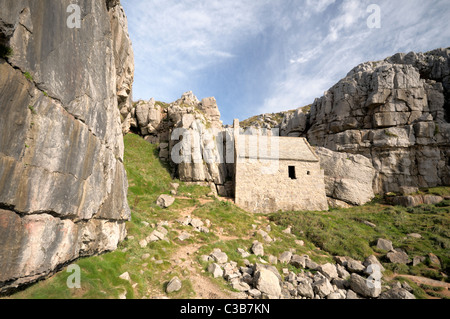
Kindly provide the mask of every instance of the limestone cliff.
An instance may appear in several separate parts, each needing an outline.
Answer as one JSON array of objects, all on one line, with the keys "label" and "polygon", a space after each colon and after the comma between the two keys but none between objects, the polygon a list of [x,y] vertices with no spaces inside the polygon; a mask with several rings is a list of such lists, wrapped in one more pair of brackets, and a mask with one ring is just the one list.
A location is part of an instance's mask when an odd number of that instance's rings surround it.
[{"label": "limestone cliff", "polygon": [[[324,147],[335,152],[361,155],[369,159],[375,171],[372,190],[376,194],[393,191],[399,191],[402,186],[431,187],[450,184],[450,48],[434,50],[426,53],[397,54],[382,61],[364,63],[358,66],[311,105],[310,110],[303,108],[286,113],[283,119],[272,126],[279,128],[281,136],[298,136],[307,137],[311,145]],[[357,199],[347,200],[358,193],[344,188],[336,189],[336,185],[342,185],[342,178],[333,173],[336,164],[335,160],[343,156],[325,151],[319,151],[322,161],[331,165],[325,165],[328,195],[337,199],[352,203],[363,203],[367,201],[367,196],[361,196]],[[372,175],[370,167],[365,163],[369,175],[363,176],[362,169],[356,178],[366,181]],[[353,161],[337,161],[344,164]]]},{"label": "limestone cliff", "polygon": [[450,48],[436,50],[423,54],[398,54],[383,61],[364,63],[352,70],[347,76],[325,93],[323,97],[315,101],[311,108],[309,123],[310,128],[306,134],[311,144],[325,147],[334,151],[351,153],[363,155],[371,160],[376,171],[374,182],[374,193],[399,191],[401,186],[430,187],[450,184],[450,124],[448,120],[450,113]]},{"label": "limestone cliff", "polygon": [[[173,168],[173,176],[185,182],[196,182],[211,183],[211,186],[216,185],[218,192],[225,196],[232,196],[231,178],[233,174],[233,165],[227,165],[224,160],[227,136],[220,118],[220,114],[215,97],[205,98],[200,101],[192,92],[186,92],[176,101],[169,104],[156,101],[152,99],[148,101],[139,101],[134,104],[131,113],[131,129],[145,138],[148,142],[160,144],[160,158],[170,163]],[[171,156],[175,146],[179,149],[177,153],[183,159],[179,162]],[[232,138],[228,133],[228,139]],[[176,135],[178,130],[181,134]]]},{"label": "limestone cliff", "polygon": [[119,1],[103,1],[85,0],[77,2],[81,10],[80,27],[70,28],[67,23],[70,0],[53,1],[47,0],[0,0],[0,44],[4,53],[0,58],[0,292],[34,281],[52,272],[59,266],[79,257],[116,249],[118,242],[125,237],[125,222],[131,218],[127,200],[127,179],[123,164],[123,143],[119,105],[125,108],[130,99],[133,68],[131,43],[127,37],[125,16]]}]

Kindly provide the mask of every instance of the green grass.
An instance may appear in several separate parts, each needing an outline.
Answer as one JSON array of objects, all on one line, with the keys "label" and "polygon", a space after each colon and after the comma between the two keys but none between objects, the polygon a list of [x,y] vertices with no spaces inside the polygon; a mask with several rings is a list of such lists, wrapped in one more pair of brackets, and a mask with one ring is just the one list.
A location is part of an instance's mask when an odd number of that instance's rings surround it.
[{"label": "green grass", "polygon": [[[385,238],[391,240],[396,248],[403,248],[411,258],[415,256],[425,256],[431,252],[438,256],[442,264],[440,271],[428,268],[427,265],[420,265],[415,267],[387,264],[388,270],[403,273],[410,273],[416,275],[425,275],[437,279],[442,279],[441,270],[450,275],[450,207],[442,207],[430,205],[425,205],[414,208],[409,208],[385,206],[378,203],[373,203],[365,206],[346,209],[339,209],[328,212],[291,212],[271,214],[270,219],[280,225],[293,225],[293,234],[304,234],[306,238],[323,250],[333,255],[348,256],[362,260],[372,254],[378,254],[382,261],[385,261],[384,256],[385,252],[380,251],[375,247],[377,238]],[[416,239],[405,236],[410,233],[418,233],[422,234],[422,239]],[[372,228],[362,223],[362,219],[376,224],[377,228]],[[447,192],[448,188],[441,188],[440,192]]]},{"label": "green grass", "polygon": [[33,77],[32,76],[29,72],[25,72],[24,75],[25,76],[27,80],[32,81],[33,81]]},{"label": "green grass", "polygon": [[160,106],[162,109],[167,109],[169,106],[169,104],[164,102],[158,101],[156,101],[155,104],[156,105]]},{"label": "green grass", "polygon": [[[414,267],[384,263],[388,274],[393,272],[425,276],[440,280],[443,272],[449,273],[450,258],[449,254],[450,236],[449,206],[444,203],[440,205],[426,205],[414,208],[406,208],[387,206],[377,201],[362,207],[333,210],[329,212],[296,212],[278,213],[267,216],[250,214],[231,203],[206,197],[211,188],[171,180],[170,167],[159,159],[157,146],[148,143],[137,135],[129,134],[124,137],[125,149],[124,163],[129,183],[128,200],[132,213],[132,220],[127,223],[128,238],[119,245],[117,251],[98,256],[80,259],[75,262],[81,269],[81,289],[68,289],[66,283],[69,274],[63,269],[55,275],[11,296],[10,298],[51,299],[56,298],[118,298],[125,290],[128,298],[149,298],[165,295],[165,287],[170,279],[176,275],[183,281],[183,288],[178,292],[169,295],[170,298],[193,298],[194,292],[189,273],[169,259],[182,246],[196,243],[201,245],[193,258],[199,262],[200,269],[206,270],[209,264],[200,260],[200,255],[209,255],[214,248],[219,248],[242,267],[245,262],[236,249],[241,248],[250,251],[254,239],[264,244],[265,256],[261,258],[267,261],[270,254],[276,257],[293,247],[299,255],[307,254],[319,264],[333,262],[332,255],[349,256],[361,260],[374,253],[384,262],[384,253],[376,249],[375,242],[380,237],[392,240],[395,247],[406,249],[410,257],[426,255],[431,251],[441,259],[442,269],[434,269],[426,262]],[[184,209],[192,209],[192,216],[211,221],[210,233],[197,233],[189,226],[182,226],[174,221]],[[151,243],[145,248],[139,247],[139,241],[151,234],[152,228],[142,223],[155,224],[162,221],[169,221],[173,223],[169,229],[168,240]],[[155,204],[159,194],[170,194],[171,182],[179,182],[178,193],[181,197],[168,209],[161,209]],[[256,230],[261,229],[265,230],[269,224],[271,229],[268,233],[274,241],[268,245]],[[421,192],[444,196],[450,192],[450,188],[440,187]],[[426,298],[428,294],[420,287],[409,282],[416,296]],[[184,242],[177,240],[180,231],[189,231],[193,236]],[[280,272],[284,267],[295,272],[300,271],[292,266],[278,263],[276,266]],[[219,287],[230,289],[224,279],[214,279]],[[122,280],[119,276],[128,270],[132,283]],[[423,239],[412,239],[405,235],[412,232],[421,234]],[[247,259],[252,263],[259,262],[259,258],[251,254]],[[292,225],[292,235],[282,232],[288,225]],[[376,224],[376,229],[362,223],[363,219]],[[301,247],[294,242],[299,238],[306,244]],[[440,292],[432,290],[436,295]],[[143,260],[144,254],[149,255]]]}]

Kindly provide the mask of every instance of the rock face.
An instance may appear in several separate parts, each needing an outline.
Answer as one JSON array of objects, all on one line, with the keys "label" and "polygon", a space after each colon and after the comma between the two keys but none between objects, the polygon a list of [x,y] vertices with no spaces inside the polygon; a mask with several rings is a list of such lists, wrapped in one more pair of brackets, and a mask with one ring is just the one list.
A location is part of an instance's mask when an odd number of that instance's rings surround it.
[{"label": "rock face", "polygon": [[[50,6],[44,0],[0,1],[0,44],[12,48],[12,55],[4,59],[0,58],[0,274],[0,292],[34,281],[54,271],[58,266],[80,257],[116,249],[117,245],[125,236],[125,222],[131,217],[127,201],[127,179],[123,164],[124,149],[118,104],[124,95],[117,94],[125,86],[131,88],[132,50],[124,39],[126,32],[123,10],[118,1],[81,1],[81,28],[69,28],[66,23],[69,0],[55,2]],[[129,56],[127,64],[122,62],[122,56]]]},{"label": "rock face", "polygon": [[373,192],[373,180],[375,176],[375,170],[370,160],[364,156],[334,152],[325,148],[317,147],[315,150],[320,159],[321,166],[324,170],[326,190],[327,196],[336,199],[355,205],[362,205],[370,201],[375,196]]},{"label": "rock face", "polygon": [[376,171],[374,182],[374,193],[391,192],[398,192],[402,186],[431,187],[450,184],[450,164],[448,160],[450,153],[450,126],[448,122],[450,115],[450,48],[435,50],[424,54],[420,53],[398,54],[383,61],[363,63],[352,70],[347,76],[325,93],[323,97],[315,101],[311,108],[308,129],[304,133],[312,145],[324,147],[334,151],[362,155],[370,159]]},{"label": "rock face", "polygon": [[[224,146],[227,137],[227,133],[220,120],[220,113],[215,98],[206,98],[201,101],[191,92],[185,92],[178,101],[168,104],[153,100],[136,102],[132,108],[130,121],[131,129],[145,138],[148,142],[161,145],[159,157],[163,160],[169,162],[173,168],[173,175],[185,182],[204,182],[217,184],[216,192],[223,196],[233,196],[233,187],[230,181],[233,174],[233,165],[227,165],[224,157],[225,151]],[[229,133],[227,138],[231,140]]]}]

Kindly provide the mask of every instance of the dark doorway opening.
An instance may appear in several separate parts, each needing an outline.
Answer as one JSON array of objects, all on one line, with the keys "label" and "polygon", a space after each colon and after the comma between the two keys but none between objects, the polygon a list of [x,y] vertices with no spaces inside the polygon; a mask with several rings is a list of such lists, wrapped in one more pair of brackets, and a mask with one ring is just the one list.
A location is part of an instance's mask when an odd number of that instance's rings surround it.
[{"label": "dark doorway opening", "polygon": [[289,166],[289,178],[294,180],[298,178],[296,178],[296,173],[295,166]]}]

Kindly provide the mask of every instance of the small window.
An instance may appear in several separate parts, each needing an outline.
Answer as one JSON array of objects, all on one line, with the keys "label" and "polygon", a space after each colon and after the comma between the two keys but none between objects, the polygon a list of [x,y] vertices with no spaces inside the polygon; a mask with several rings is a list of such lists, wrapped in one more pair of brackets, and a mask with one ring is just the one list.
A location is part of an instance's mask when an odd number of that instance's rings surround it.
[{"label": "small window", "polygon": [[289,166],[289,178],[294,180],[298,178],[296,178],[296,173],[295,166]]},{"label": "small window", "polygon": [[310,171],[307,171],[307,174],[308,176],[312,174],[311,173]]}]

